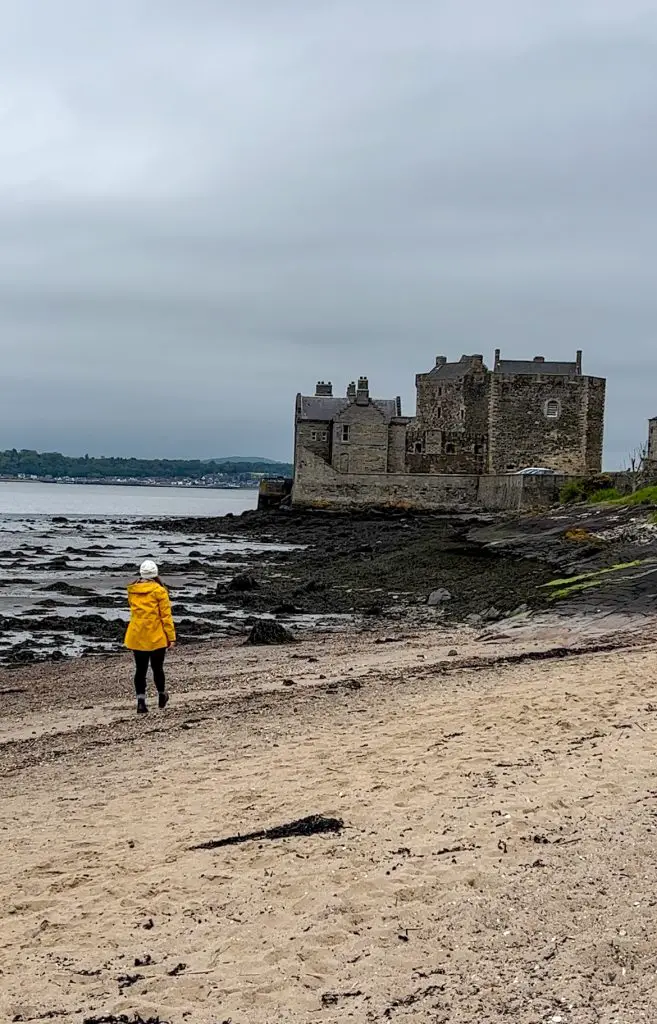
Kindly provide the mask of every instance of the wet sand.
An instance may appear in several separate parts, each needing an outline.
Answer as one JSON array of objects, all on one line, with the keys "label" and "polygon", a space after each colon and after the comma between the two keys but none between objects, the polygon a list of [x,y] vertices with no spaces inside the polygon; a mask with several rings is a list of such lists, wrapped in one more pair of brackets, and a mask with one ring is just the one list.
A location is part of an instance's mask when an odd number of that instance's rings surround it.
[{"label": "wet sand", "polygon": [[[605,628],[546,620],[485,638],[461,627],[394,627],[340,636],[320,635],[290,648],[249,649],[231,641],[181,649],[171,659],[172,706],[139,721],[133,714],[127,658],[61,663],[0,672],[0,813],[3,841],[0,845],[0,1019],[83,1021],[114,1019],[243,1024],[314,1021],[561,1022],[653,1021],[657,1015],[655,959],[657,685],[654,629],[608,620]],[[343,833],[199,851],[189,847],[207,840],[278,824],[316,812],[344,819]]]}]

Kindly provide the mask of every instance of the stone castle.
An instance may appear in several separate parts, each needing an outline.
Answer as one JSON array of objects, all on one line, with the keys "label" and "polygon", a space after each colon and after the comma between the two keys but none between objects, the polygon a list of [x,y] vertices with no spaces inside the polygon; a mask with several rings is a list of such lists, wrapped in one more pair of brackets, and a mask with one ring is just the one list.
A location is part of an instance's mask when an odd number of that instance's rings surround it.
[{"label": "stone castle", "polygon": [[453,500],[487,503],[484,495],[507,495],[488,499],[489,506],[513,502],[517,485],[513,472],[530,467],[550,468],[562,477],[591,475],[601,470],[606,380],[582,374],[582,353],[578,351],[574,362],[555,362],[538,355],[531,360],[505,360],[496,349],[492,370],[485,365],[482,355],[463,355],[458,362],[449,362],[445,356],[438,356],[431,371],[416,375],[416,415],[403,416],[400,398],[380,399],[371,396],[366,376],[349,385],[343,397],[333,396],[332,383],[318,382],[313,396],[296,395],[293,503],[314,505],[395,504],[432,508]]}]

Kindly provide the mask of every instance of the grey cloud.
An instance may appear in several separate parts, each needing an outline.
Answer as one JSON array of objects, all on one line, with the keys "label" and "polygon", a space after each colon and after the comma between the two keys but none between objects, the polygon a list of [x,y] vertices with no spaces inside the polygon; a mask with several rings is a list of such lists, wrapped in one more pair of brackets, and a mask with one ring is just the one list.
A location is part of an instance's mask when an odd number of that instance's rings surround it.
[{"label": "grey cloud", "polygon": [[456,357],[463,351],[566,357],[583,347],[587,371],[608,376],[607,461],[615,466],[644,435],[646,417],[657,413],[651,382],[657,300],[652,280],[654,259],[657,18],[652,0],[472,0],[424,0],[244,1],[117,0],[111,5],[90,5],[84,0],[5,0],[0,6],[0,346],[0,433],[7,445],[140,454],[203,455],[239,452],[289,456],[293,394],[325,376],[340,386],[364,371],[379,394],[400,394],[412,408],[414,373],[431,365],[438,351]]}]

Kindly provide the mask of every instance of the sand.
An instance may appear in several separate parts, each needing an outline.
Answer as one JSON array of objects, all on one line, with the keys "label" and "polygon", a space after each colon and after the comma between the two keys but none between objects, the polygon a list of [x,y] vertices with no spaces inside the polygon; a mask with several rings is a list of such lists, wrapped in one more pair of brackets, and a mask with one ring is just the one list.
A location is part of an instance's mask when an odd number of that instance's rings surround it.
[{"label": "sand", "polygon": [[[292,648],[255,650],[227,644],[179,650],[170,661],[172,707],[139,720],[133,713],[127,658],[0,672],[0,1019],[81,1022],[120,1014],[181,1024],[370,1021],[630,1023],[657,1019],[657,857],[657,688],[654,638],[629,635],[623,648],[519,662],[518,655],[570,643],[620,643],[619,633],[563,636],[546,625],[543,635],[522,632],[485,643],[469,631],[444,629],[319,637]],[[193,844],[314,814],[336,815],[346,823],[343,833],[193,852]]]}]

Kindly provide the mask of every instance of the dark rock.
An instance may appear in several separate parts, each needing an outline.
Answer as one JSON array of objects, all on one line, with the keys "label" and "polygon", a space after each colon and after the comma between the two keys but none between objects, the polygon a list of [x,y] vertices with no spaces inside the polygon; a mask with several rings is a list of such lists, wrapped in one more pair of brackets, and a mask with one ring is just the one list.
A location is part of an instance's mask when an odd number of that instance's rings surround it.
[{"label": "dark rock", "polygon": [[433,591],[432,591],[427,600],[427,605],[433,607],[439,606],[445,602],[451,600],[452,596],[450,592],[445,588],[439,588]]},{"label": "dark rock", "polygon": [[228,583],[228,589],[232,591],[241,592],[253,591],[259,588],[259,583],[251,574],[243,574],[242,575],[236,576]]},{"label": "dark rock", "polygon": [[458,656],[458,652],[456,649],[452,649],[448,651],[448,657],[454,657]]},{"label": "dark rock", "polygon": [[68,518],[63,516],[56,516],[52,518],[52,523],[57,524],[64,524],[69,522]]},{"label": "dark rock", "polygon": [[284,626],[277,622],[271,620],[261,619],[254,624],[245,643],[251,645],[275,645],[292,643],[296,640],[292,635]]},{"label": "dark rock", "polygon": [[293,615],[302,613],[298,607],[291,603],[282,603],[271,610],[276,615]]}]

